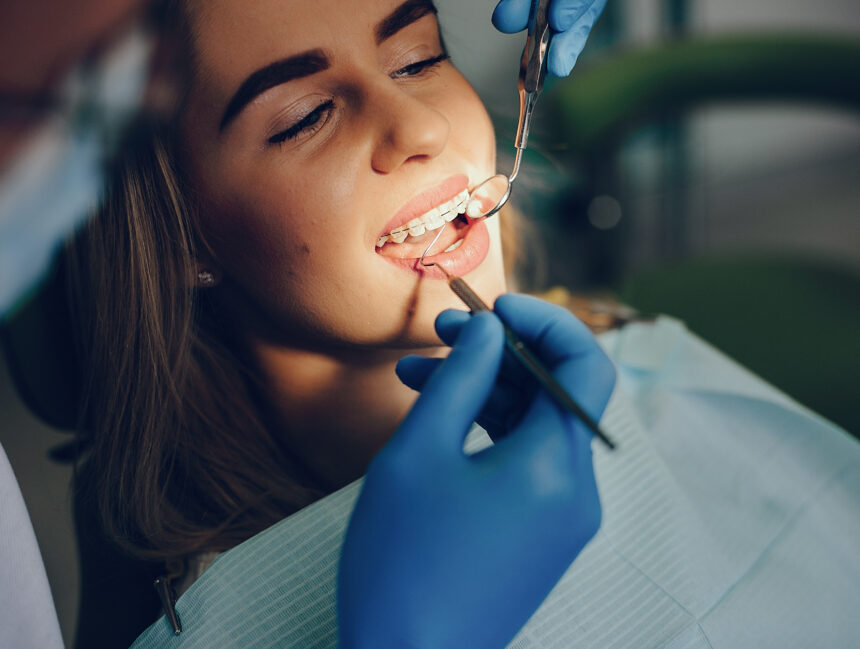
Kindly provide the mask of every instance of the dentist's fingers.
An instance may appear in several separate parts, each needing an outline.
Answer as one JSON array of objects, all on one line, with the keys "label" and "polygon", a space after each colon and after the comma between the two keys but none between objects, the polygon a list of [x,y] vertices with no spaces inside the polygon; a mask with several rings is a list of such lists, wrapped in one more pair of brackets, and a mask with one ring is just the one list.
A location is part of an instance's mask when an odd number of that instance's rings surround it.
[{"label": "dentist's fingers", "polygon": [[[500,375],[497,379],[492,391],[476,420],[490,435],[494,440],[503,437],[520,418],[525,411],[537,387],[534,381],[529,385],[525,385],[521,382],[513,382]],[[438,366],[445,360],[414,355],[405,357],[398,363],[396,370],[398,377],[407,387],[420,392]]]},{"label": "dentist's fingers", "polygon": [[[615,385],[615,368],[586,327],[565,309],[525,296],[509,294],[496,299],[495,310],[500,318],[519,334],[549,369],[568,394],[595,420],[599,421]],[[519,437],[550,436],[555,435],[570,436],[571,431],[580,431],[590,437],[584,424],[549,398],[541,389],[510,439],[518,437],[518,432],[530,427],[535,429]]]},{"label": "dentist's fingers", "polygon": [[506,294],[499,297],[494,304],[494,311],[540,358],[550,369],[565,360],[592,353],[603,353],[592,334],[585,325],[566,309],[530,296],[515,294]]},{"label": "dentist's fingers", "polygon": [[493,13],[492,20],[493,25],[500,31],[504,33],[515,33],[526,29],[532,2],[531,0],[501,0],[497,5]]},{"label": "dentist's fingers", "polygon": [[[450,309],[442,312],[437,318],[435,323],[437,333],[445,344],[452,345],[460,329],[470,316],[468,312]],[[505,380],[510,381],[514,387],[518,387],[528,393],[534,381],[530,374],[512,357],[510,353],[504,353],[500,375]]]},{"label": "dentist's fingers", "polygon": [[[581,12],[571,10],[568,14],[562,16],[558,20],[570,21],[568,27],[553,34],[547,57],[547,69],[551,74],[561,77],[567,76],[573,68],[586,43],[588,37],[594,25],[605,7],[606,0],[595,0],[583,7],[578,7]],[[557,3],[552,3],[550,7],[550,16],[554,8]]]},{"label": "dentist's fingers", "polygon": [[420,396],[402,423],[386,449],[387,453],[414,452],[424,454],[461,452],[463,440],[492,392],[500,365],[504,342],[503,328],[497,317],[490,313],[481,313],[472,317],[463,327],[448,357],[427,380]]},{"label": "dentist's fingers", "polygon": [[556,0],[551,2],[548,8],[548,18],[551,29],[555,32],[563,32],[569,30],[583,15],[594,4],[599,0]]},{"label": "dentist's fingers", "polygon": [[[599,502],[593,473],[592,454],[592,433],[577,419],[562,410],[546,392],[541,391],[536,396],[529,411],[508,436],[496,442],[493,456],[478,457],[479,461],[492,462],[518,474],[525,484],[531,485],[548,499],[554,494],[575,493],[586,501]],[[588,527],[592,530],[585,540],[595,533],[600,521],[599,517]]]},{"label": "dentist's fingers", "polygon": [[413,390],[421,392],[426,382],[444,359],[436,358],[431,358],[418,355],[408,355],[398,361],[395,370],[397,376],[402,383]]},{"label": "dentist's fingers", "polygon": [[[610,361],[598,355],[589,355],[581,358],[569,360],[553,369],[553,375],[565,390],[594,421],[599,421],[611,396],[615,382],[615,370]],[[574,431],[584,433],[589,439],[593,434],[579,418],[562,407],[542,389],[539,393],[548,399],[535,399],[523,417],[516,430],[531,425],[541,428],[542,433],[551,434],[553,430],[564,435]]]},{"label": "dentist's fingers", "polygon": [[468,311],[452,309],[447,309],[439,314],[436,319],[434,325],[437,334],[445,344],[452,346],[463,325],[470,319],[471,315]]}]

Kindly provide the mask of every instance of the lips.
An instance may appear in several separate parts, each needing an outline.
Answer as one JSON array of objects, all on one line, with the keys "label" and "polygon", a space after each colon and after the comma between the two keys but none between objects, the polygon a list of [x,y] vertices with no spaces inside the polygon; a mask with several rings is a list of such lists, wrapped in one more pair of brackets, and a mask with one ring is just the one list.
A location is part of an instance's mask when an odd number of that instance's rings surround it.
[{"label": "lips", "polygon": [[[490,244],[489,232],[483,219],[465,224],[455,229],[451,227],[453,223],[449,224],[437,243],[433,247],[433,251],[443,251],[425,257],[423,266],[419,261],[420,256],[424,253],[432,238],[418,244],[387,244],[386,248],[393,245],[396,249],[410,245],[409,257],[393,257],[377,252],[383,259],[402,270],[429,279],[446,279],[446,274],[437,266],[442,266],[449,275],[463,276],[475,269],[483,262],[489,252]],[[452,252],[443,252],[458,241],[462,242]]]},{"label": "lips", "polygon": [[[430,244],[439,233],[439,229],[427,231],[419,237],[410,236],[404,243],[388,243],[376,248],[376,252],[388,262],[404,271],[430,279],[446,279],[446,275],[435,265],[442,265],[449,274],[463,276],[481,264],[489,252],[490,242],[489,232],[483,219],[473,220],[461,215],[445,225],[431,252],[424,260],[425,266],[419,263],[419,259],[425,252]],[[468,187],[468,177],[464,174],[458,174],[447,179],[438,185],[413,197],[390,219],[381,232],[380,236],[403,226],[411,220],[449,200]],[[455,249],[449,252],[444,251],[455,245]]]}]

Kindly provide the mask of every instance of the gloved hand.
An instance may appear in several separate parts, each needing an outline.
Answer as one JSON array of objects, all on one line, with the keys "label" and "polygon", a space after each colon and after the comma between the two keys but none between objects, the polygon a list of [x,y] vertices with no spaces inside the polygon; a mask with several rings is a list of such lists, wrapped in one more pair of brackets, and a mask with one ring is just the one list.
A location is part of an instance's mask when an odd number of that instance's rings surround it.
[{"label": "gloved hand", "polygon": [[[522,379],[502,363],[504,337],[500,317],[524,339],[591,416],[599,420],[614,385],[614,369],[587,329],[566,310],[524,296],[508,295],[497,299],[494,313],[441,315],[436,324],[443,338],[457,337],[449,357],[441,362],[405,359],[397,366],[400,378],[421,383],[422,393],[394,436],[371,463],[345,538],[338,581],[338,607],[342,649],[385,647],[500,649],[506,645],[522,627],[599,527],[601,512],[592,466],[591,433],[561,409],[540,389],[515,395],[510,388]],[[470,457],[462,452],[463,441],[473,421],[481,413],[509,423],[508,434],[494,446]],[[500,394],[512,396],[516,406],[493,412]],[[438,365],[428,376],[430,364]]]},{"label": "gloved hand", "polygon": [[[559,77],[567,76],[573,68],[579,55],[584,48],[588,35],[605,7],[607,0],[551,0],[548,9],[548,17],[552,34],[547,59],[547,68],[550,73]],[[495,27],[505,33],[515,33],[527,28],[530,10],[533,0],[500,0],[493,14],[492,21]]]}]

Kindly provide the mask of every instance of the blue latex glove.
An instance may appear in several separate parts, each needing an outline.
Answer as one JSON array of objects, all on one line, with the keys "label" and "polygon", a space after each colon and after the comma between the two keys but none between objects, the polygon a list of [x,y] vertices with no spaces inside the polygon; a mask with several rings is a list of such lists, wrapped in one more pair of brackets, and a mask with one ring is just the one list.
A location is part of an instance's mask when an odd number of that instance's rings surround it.
[{"label": "blue latex glove", "polygon": [[[549,5],[548,16],[552,36],[547,57],[547,68],[550,73],[559,77],[567,76],[573,68],[585,45],[588,35],[605,7],[607,0],[552,0]],[[526,29],[532,0],[500,0],[493,14],[492,21],[495,27],[505,33],[515,33]]]},{"label": "blue latex glove", "polygon": [[[372,462],[348,528],[341,558],[338,588],[339,623],[342,649],[378,647],[501,649],[519,631],[599,527],[601,512],[593,471],[589,431],[557,406],[542,390],[511,391],[521,378],[503,363],[504,337],[500,317],[526,341],[560,381],[596,420],[601,416],[614,384],[614,368],[585,327],[565,310],[525,296],[507,295],[496,301],[496,314],[446,312],[436,322],[443,338],[457,337],[451,353],[443,362],[409,357],[400,362],[397,373],[409,384],[421,383],[422,393],[394,436]],[[462,453],[463,441],[473,421],[482,413],[509,423],[506,436],[494,446],[470,457]],[[514,403],[497,409],[499,395],[506,393]]]}]

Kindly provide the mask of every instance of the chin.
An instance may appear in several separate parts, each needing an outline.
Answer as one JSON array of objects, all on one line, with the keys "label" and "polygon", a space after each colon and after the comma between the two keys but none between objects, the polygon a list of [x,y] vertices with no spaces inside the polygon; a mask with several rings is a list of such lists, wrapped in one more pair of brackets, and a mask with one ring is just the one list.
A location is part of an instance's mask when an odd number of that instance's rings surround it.
[{"label": "chin", "polygon": [[[438,346],[440,342],[435,330],[435,319],[443,310],[452,309],[467,311],[468,308],[449,286],[447,282],[443,281],[433,281],[433,295],[428,297],[423,305],[417,305],[410,330],[410,338],[418,347]],[[497,297],[506,292],[506,284],[501,256],[491,255],[480,268],[463,278],[476,294],[491,308]]]}]

